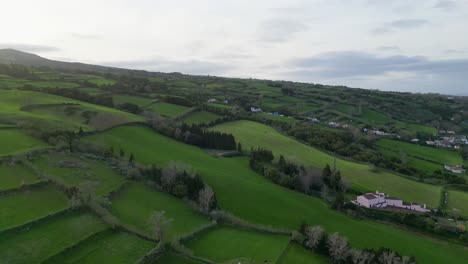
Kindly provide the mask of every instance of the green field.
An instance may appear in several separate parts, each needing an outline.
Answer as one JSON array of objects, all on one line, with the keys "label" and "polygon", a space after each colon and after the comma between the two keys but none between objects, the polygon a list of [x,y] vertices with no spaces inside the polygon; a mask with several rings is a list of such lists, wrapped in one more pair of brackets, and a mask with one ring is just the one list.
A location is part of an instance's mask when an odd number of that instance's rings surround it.
[{"label": "green field", "polygon": [[87,182],[92,182],[95,186],[96,194],[104,196],[120,187],[125,182],[125,178],[110,167],[105,161],[101,161],[82,158],[76,155],[60,153],[49,153],[51,154],[44,155],[33,161],[34,166],[35,166],[44,173],[59,180],[69,186],[78,186],[82,183]]},{"label": "green field", "polygon": [[266,113],[259,113],[255,115],[264,119],[275,121],[277,122],[292,123],[296,122],[297,121],[293,118],[284,116],[276,116]]},{"label": "green field", "polygon": [[0,196],[0,231],[25,224],[32,221],[63,210],[69,207],[67,197],[52,186],[44,186],[46,187],[36,188],[31,190]]},{"label": "green field", "polygon": [[84,213],[68,213],[68,214],[57,216],[27,228],[17,231],[3,233],[0,237],[0,260],[4,263],[14,264],[29,263],[39,263],[73,245],[95,233],[99,232],[107,228],[101,220],[90,214]]},{"label": "green field", "polygon": [[184,257],[171,252],[167,252],[154,263],[155,264],[202,264],[202,262],[200,262],[184,258]]},{"label": "green field", "polygon": [[145,109],[145,110],[154,112],[163,116],[169,117],[171,118],[176,117],[191,108],[188,107],[174,104],[163,102],[158,102],[152,104],[146,108]]},{"label": "green field", "polygon": [[[330,155],[285,136],[268,126],[259,123],[248,121],[236,121],[219,125],[212,128],[214,130],[233,134],[237,141],[241,142],[243,147],[246,149],[253,147],[261,147],[269,149],[273,151],[277,159],[281,153],[289,160],[302,164],[309,165],[315,167],[322,168],[327,164],[333,165],[333,157]],[[407,201],[413,201],[433,207],[437,207],[439,202],[440,187],[421,183],[404,178],[388,172],[374,172],[369,165],[359,164],[337,158],[337,168],[351,183],[354,189],[373,192],[378,190],[403,199]]]},{"label": "green field", "polygon": [[193,251],[194,255],[203,257],[219,263],[242,258],[251,260],[251,263],[276,263],[279,257],[288,244],[289,240],[288,236],[268,234],[225,226],[222,226],[203,233],[197,236],[193,239],[187,242],[187,246]]},{"label": "green field", "polygon": [[151,190],[150,188],[142,184],[132,184],[125,188],[112,203],[112,213],[125,223],[135,227],[138,229],[151,235],[151,227],[148,221],[152,213],[159,211],[165,211],[165,216],[172,219],[169,229],[169,236],[172,238],[186,234],[198,229],[210,223],[209,219],[199,214],[181,200],[175,197],[165,193]]},{"label": "green field", "polygon": [[327,258],[327,257],[315,254],[299,245],[294,243],[292,243],[288,248],[284,256],[278,264],[324,264],[331,263]]},{"label": "green field", "polygon": [[110,263],[117,264],[134,263],[157,245],[156,243],[144,240],[128,233],[109,230],[102,232],[83,241],[75,247],[64,251],[42,263],[61,263],[65,264],[78,263],[87,263],[91,264],[96,263]]},{"label": "green field", "polygon": [[447,209],[450,213],[454,213],[460,215],[464,217],[468,217],[468,193],[466,192],[459,191],[449,190],[448,195],[448,204]]},{"label": "green field", "polygon": [[453,165],[463,165],[463,160],[459,152],[431,147],[414,144],[396,140],[385,139],[381,139],[377,141],[377,147],[385,149],[394,152],[398,154],[404,153],[408,156],[437,163],[442,165],[446,164]]},{"label": "green field", "polygon": [[195,111],[185,116],[187,117],[184,117],[183,121],[188,124],[200,124],[204,123],[207,124],[220,118],[222,117],[218,115],[210,112],[204,111]]},{"label": "green field", "polygon": [[23,166],[18,164],[12,166],[5,164],[0,164],[0,191],[5,190],[19,188],[23,184],[30,184],[35,183],[40,181],[41,179],[36,176],[33,172],[27,169]]},{"label": "green field", "polygon": [[118,105],[126,103],[129,103],[134,104],[140,107],[148,106],[150,104],[155,100],[150,98],[144,97],[140,97],[128,95],[114,95],[113,97],[114,105]]},{"label": "green field", "polygon": [[23,153],[32,150],[47,147],[47,144],[37,139],[32,137],[21,131],[16,129],[0,129],[0,146],[1,144],[0,152],[0,156],[11,155]]},{"label": "green field", "polygon": [[106,86],[113,85],[117,82],[115,81],[110,79],[100,78],[96,78],[94,79],[89,79],[88,82],[95,84],[99,86]]},{"label": "green field", "polygon": [[[387,225],[350,218],[342,214],[332,210],[321,200],[283,188],[272,183],[249,169],[247,158],[216,158],[193,146],[187,145],[155,133],[149,128],[125,126],[112,129],[98,135],[90,136],[88,140],[104,143],[111,145],[116,149],[122,147],[127,151],[135,153],[137,161],[147,164],[167,165],[169,161],[182,160],[198,172],[207,183],[214,188],[218,202],[221,208],[232,213],[237,216],[253,223],[279,228],[296,229],[304,222],[310,225],[322,225],[328,233],[339,232],[347,237],[354,247],[363,248],[377,248],[383,246],[391,248],[404,255],[415,255],[420,263],[442,263],[466,264],[467,252],[459,246],[425,238]],[[437,193],[437,200],[441,194]]]}]

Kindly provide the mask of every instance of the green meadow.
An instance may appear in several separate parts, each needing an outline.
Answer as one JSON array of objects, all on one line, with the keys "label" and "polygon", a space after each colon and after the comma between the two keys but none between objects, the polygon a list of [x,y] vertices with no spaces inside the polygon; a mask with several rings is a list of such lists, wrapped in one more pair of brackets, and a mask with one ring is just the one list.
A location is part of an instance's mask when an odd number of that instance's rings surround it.
[{"label": "green meadow", "polygon": [[276,263],[279,257],[289,243],[289,237],[285,236],[263,233],[225,226],[221,226],[202,233],[191,240],[187,242],[187,247],[193,251],[194,255],[206,258],[218,263],[240,259],[246,259],[250,260],[252,264],[269,263]]},{"label": "green meadow", "polygon": [[154,264],[200,264],[204,262],[199,262],[194,260],[188,259],[175,253],[171,252],[167,252],[157,260]]},{"label": "green meadow", "polygon": [[38,139],[34,138],[19,130],[15,129],[0,129],[0,143],[1,147],[0,150],[0,156],[19,154],[36,149],[43,148],[47,147],[48,145]]},{"label": "green meadow", "polygon": [[54,178],[55,178],[69,186],[78,186],[83,183],[89,182],[94,183],[96,194],[104,196],[120,187],[126,181],[124,177],[111,168],[106,162],[102,161],[88,159],[80,157],[76,155],[66,153],[52,153],[41,156],[32,162],[42,172]]},{"label": "green meadow", "polygon": [[112,213],[116,216],[123,222],[134,227],[143,232],[152,235],[151,226],[148,221],[153,212],[164,211],[167,218],[172,219],[169,229],[169,237],[174,238],[189,233],[209,224],[209,219],[199,214],[183,201],[166,193],[155,191],[142,184],[133,183],[123,189],[112,203]]},{"label": "green meadow", "polygon": [[60,252],[67,248],[76,244],[90,236],[107,228],[103,222],[92,214],[84,213],[67,213],[67,214],[56,216],[29,227],[26,227],[18,231],[8,232],[0,234],[0,260],[4,263],[16,264],[29,263],[39,263]]},{"label": "green meadow", "polygon": [[[352,245],[359,248],[377,248],[382,246],[391,248],[404,255],[414,255],[420,263],[447,263],[462,264],[466,263],[466,250],[459,246],[425,238],[394,227],[374,222],[360,220],[351,218],[328,208],[324,202],[318,199],[286,189],[272,183],[263,177],[250,170],[248,166],[248,158],[219,158],[211,156],[199,148],[181,143],[153,132],[150,128],[126,126],[122,126],[88,138],[90,141],[104,143],[117,149],[122,148],[127,152],[133,152],[140,163],[148,164],[167,165],[170,160],[175,161],[182,160],[200,174],[207,183],[214,188],[219,205],[222,209],[250,222],[277,228],[292,229],[298,229],[303,222],[313,225],[322,225],[328,233],[339,232],[348,238]],[[437,193],[438,200],[441,193]]]},{"label": "green meadow", "polygon": [[187,117],[184,117],[183,121],[188,124],[200,124],[204,123],[207,124],[220,118],[222,117],[218,115],[210,112],[204,111],[195,111],[185,116]]},{"label": "green meadow", "polygon": [[24,184],[29,184],[36,183],[42,180],[30,170],[19,164],[14,165],[10,165],[3,163],[2,165],[0,162],[0,190],[6,190],[18,188]]},{"label": "green meadow", "polygon": [[468,217],[468,193],[466,192],[451,190],[449,190],[448,195],[448,201],[447,210],[451,213],[457,214],[464,217]]},{"label": "green meadow", "polygon": [[301,246],[293,242],[286,250],[282,259],[277,264],[324,264],[331,263],[326,257],[315,254],[309,250],[307,250]]},{"label": "green meadow", "polygon": [[155,113],[160,114],[160,115],[172,118],[176,117],[191,108],[188,107],[174,104],[163,102],[156,102],[145,108],[145,110],[154,112]]},{"label": "green meadow", "polygon": [[0,231],[25,224],[32,221],[63,210],[69,207],[67,196],[53,187],[55,186],[45,186],[43,187],[34,189],[0,196]]},{"label": "green meadow", "polygon": [[[210,129],[233,134],[237,141],[241,142],[244,149],[247,149],[260,147],[272,150],[277,159],[281,153],[287,159],[298,163],[315,167],[322,168],[327,164],[333,165],[334,157],[328,154],[290,138],[281,134],[271,127],[258,123],[250,121],[233,121],[235,122],[223,123]],[[440,187],[410,180],[391,173],[382,171],[378,172],[373,171],[370,165],[360,164],[337,158],[336,161],[337,169],[341,171],[344,177],[350,181],[354,189],[362,191],[369,191],[373,192],[377,190],[385,192],[408,201],[413,201],[426,204],[431,207],[438,207],[440,190]]]},{"label": "green meadow", "polygon": [[140,107],[142,107],[150,105],[153,101],[154,99],[128,95],[114,95],[113,98],[114,104],[117,105],[128,103],[134,104]]},{"label": "green meadow", "polygon": [[88,82],[95,84],[99,86],[106,86],[113,85],[117,82],[115,81],[110,79],[100,78],[96,78],[94,79],[89,79]]},{"label": "green meadow", "polygon": [[47,264],[60,263],[66,264],[79,263],[87,263],[91,264],[96,263],[110,263],[117,264],[134,263],[157,245],[156,243],[142,239],[138,237],[125,232],[106,230],[79,243],[77,246],[64,251],[48,259],[43,263]]}]

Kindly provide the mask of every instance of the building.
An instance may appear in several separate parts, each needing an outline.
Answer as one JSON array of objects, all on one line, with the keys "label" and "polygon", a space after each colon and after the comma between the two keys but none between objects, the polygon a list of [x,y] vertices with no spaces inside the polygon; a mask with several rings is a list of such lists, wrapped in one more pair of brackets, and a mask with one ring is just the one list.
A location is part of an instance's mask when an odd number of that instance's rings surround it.
[{"label": "building", "polygon": [[260,108],[251,107],[251,112],[262,112],[262,109]]},{"label": "building", "polygon": [[451,172],[455,174],[460,174],[464,173],[464,167],[461,165],[457,165],[453,166],[449,165],[444,165],[444,169]]},{"label": "building", "polygon": [[356,200],[352,203],[368,208],[398,208],[425,213],[431,211],[427,209],[425,205],[422,206],[418,204],[414,203],[404,203],[401,199],[393,197],[388,196],[383,193],[376,191],[376,193],[368,193],[358,196]]},{"label": "building", "polygon": [[412,139],[411,142],[415,143],[419,143],[420,140],[416,138],[414,139]]},{"label": "building", "polygon": [[206,101],[209,103],[216,103],[217,101],[217,99],[213,98],[209,99]]}]

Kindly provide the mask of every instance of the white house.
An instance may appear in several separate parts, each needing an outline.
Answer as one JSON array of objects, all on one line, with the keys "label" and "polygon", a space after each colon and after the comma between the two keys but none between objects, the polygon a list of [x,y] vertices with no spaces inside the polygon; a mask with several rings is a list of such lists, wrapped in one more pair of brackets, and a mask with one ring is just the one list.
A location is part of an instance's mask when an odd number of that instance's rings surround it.
[{"label": "white house", "polygon": [[373,193],[367,193],[363,195],[357,197],[357,203],[362,206],[369,208],[374,207],[386,207],[384,206],[385,202],[385,197],[379,194],[381,193],[377,192],[375,194]]},{"label": "white house", "polygon": [[411,142],[415,143],[419,143],[420,140],[416,138],[414,139],[412,139]]},{"label": "white house", "polygon": [[262,112],[262,109],[260,108],[251,107],[251,112]]},{"label": "white house", "polygon": [[209,99],[206,101],[209,103],[213,103],[217,102],[217,99],[213,98]]},{"label": "white house", "polygon": [[444,165],[445,170],[449,171],[456,174],[462,174],[464,171],[464,167],[461,165],[457,165],[453,166],[449,165]]},{"label": "white house", "polygon": [[377,191],[376,193],[368,193],[361,195],[357,197],[356,201],[352,201],[356,204],[368,208],[381,208],[392,207],[410,210],[420,212],[427,212],[431,211],[427,209],[425,205],[422,206],[418,204],[412,203],[405,203],[400,199],[386,195]]}]

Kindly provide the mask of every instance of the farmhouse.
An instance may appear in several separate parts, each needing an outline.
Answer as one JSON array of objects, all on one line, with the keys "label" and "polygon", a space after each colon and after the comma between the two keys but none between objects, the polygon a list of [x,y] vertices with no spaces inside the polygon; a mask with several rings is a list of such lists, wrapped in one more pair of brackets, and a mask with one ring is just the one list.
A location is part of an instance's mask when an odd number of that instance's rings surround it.
[{"label": "farmhouse", "polygon": [[251,112],[262,112],[262,109],[260,108],[251,107]]},{"label": "farmhouse", "polygon": [[464,171],[464,167],[461,165],[457,165],[453,166],[449,165],[444,165],[445,170],[449,171],[456,174],[462,174]]},{"label": "farmhouse", "polygon": [[213,98],[209,99],[206,101],[209,103],[213,103],[217,102],[217,99]]},{"label": "farmhouse", "polygon": [[426,213],[425,212],[431,211],[427,209],[425,205],[422,206],[418,204],[412,203],[405,203],[400,199],[386,195],[383,193],[376,191],[376,193],[367,193],[363,195],[358,196],[356,200],[352,203],[368,208],[397,208]]}]

